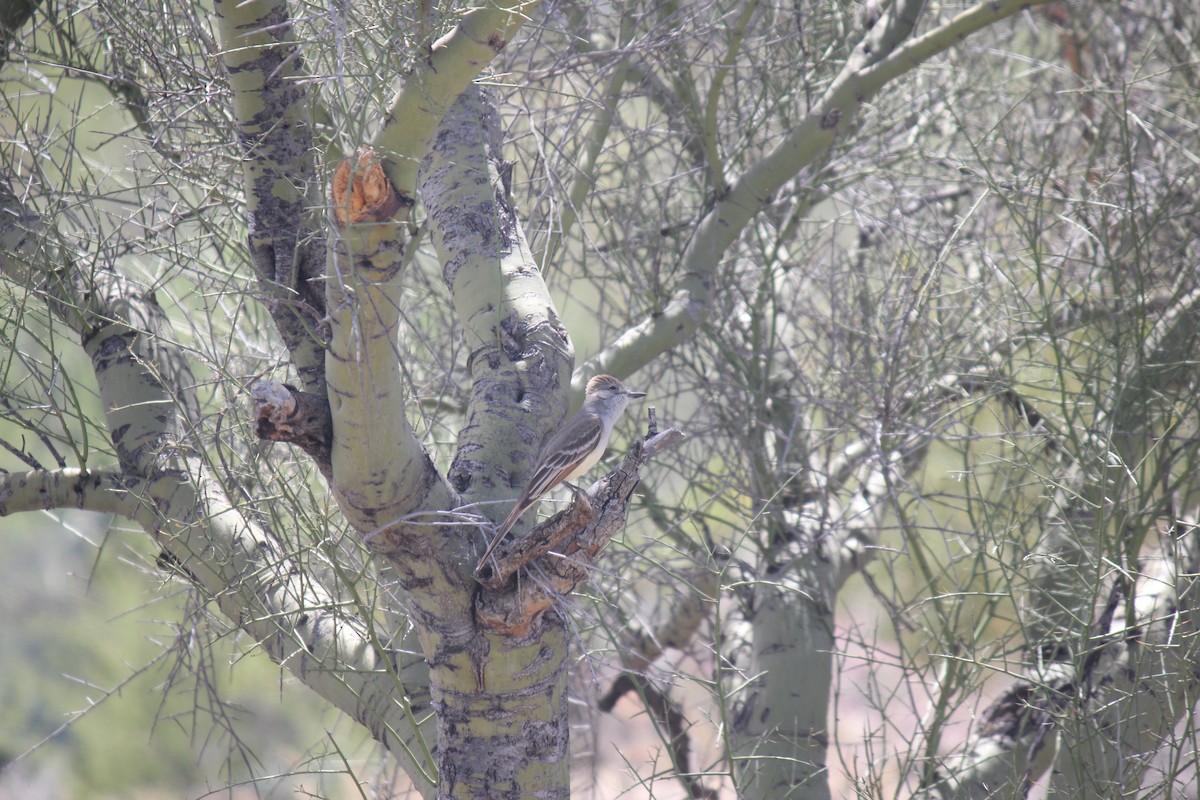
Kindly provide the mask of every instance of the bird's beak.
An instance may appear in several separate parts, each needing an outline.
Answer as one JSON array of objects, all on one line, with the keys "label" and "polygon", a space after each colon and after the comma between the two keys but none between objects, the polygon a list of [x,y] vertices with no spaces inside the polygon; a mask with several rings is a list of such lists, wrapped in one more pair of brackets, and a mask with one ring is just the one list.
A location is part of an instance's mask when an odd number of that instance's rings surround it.
[{"label": "bird's beak", "polygon": [[628,391],[627,389],[626,394],[631,398],[639,398],[644,397],[648,394],[646,392],[642,392]]}]

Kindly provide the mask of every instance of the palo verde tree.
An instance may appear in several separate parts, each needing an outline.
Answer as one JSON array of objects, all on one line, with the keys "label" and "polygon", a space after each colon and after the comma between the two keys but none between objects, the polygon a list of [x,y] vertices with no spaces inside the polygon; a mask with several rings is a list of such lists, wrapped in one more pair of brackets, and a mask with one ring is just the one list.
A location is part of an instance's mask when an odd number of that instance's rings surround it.
[{"label": "palo verde tree", "polygon": [[[1196,208],[1197,28],[1183,0],[1117,4],[845,2],[307,4],[280,1],[63,4],[3,2],[4,174],[0,186],[4,442],[15,467],[0,475],[0,514],[70,507],[132,520],[155,543],[158,571],[192,587],[214,618],[371,734],[423,797],[566,797],[587,767],[572,728],[571,694],[604,711],[633,695],[660,729],[665,761],[635,777],[649,792],[698,797],[1022,797],[1036,785],[1072,798],[1173,791],[1186,774],[1195,690],[1191,577],[1197,572]],[[528,514],[491,563],[476,562],[528,476],[543,443],[601,372],[648,392],[655,412],[625,424],[603,478],[547,519]],[[843,730],[850,694],[870,704]]]}]

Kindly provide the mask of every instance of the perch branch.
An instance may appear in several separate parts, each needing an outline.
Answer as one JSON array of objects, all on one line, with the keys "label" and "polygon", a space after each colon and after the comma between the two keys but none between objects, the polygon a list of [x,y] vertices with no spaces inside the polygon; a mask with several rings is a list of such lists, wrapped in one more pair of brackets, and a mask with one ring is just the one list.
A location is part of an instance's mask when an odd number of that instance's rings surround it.
[{"label": "perch branch", "polygon": [[[624,525],[628,502],[639,481],[638,469],[654,455],[683,441],[685,435],[678,428],[671,428],[644,442],[636,443],[616,470],[596,483],[588,493],[588,502],[595,512],[591,520],[572,537],[568,536],[564,547],[529,564],[523,573],[525,580],[512,580],[512,576],[486,575],[487,583],[476,600],[476,619],[481,626],[498,633],[514,636],[523,636],[543,613],[577,588],[587,576],[587,567],[606,544]],[[553,518],[542,526],[561,525]],[[489,566],[484,564],[483,572],[489,572]]]}]

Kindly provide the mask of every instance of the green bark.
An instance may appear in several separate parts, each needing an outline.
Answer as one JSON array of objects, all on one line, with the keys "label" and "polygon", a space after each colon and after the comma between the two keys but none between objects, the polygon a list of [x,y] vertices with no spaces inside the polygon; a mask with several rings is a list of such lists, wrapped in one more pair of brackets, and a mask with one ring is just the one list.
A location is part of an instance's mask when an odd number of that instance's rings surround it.
[{"label": "green bark", "polygon": [[[449,480],[465,504],[513,498],[531,466],[544,434],[563,418],[573,356],[569,337],[559,322],[547,288],[535,265],[503,179],[499,117],[480,91],[465,91],[443,121],[435,146],[422,168],[421,187],[446,284],[465,335],[473,380],[472,393]],[[448,797],[569,796],[569,753],[566,709],[567,645],[564,619],[551,610],[521,636],[497,636],[472,625],[466,632],[443,627],[436,633],[438,650],[453,659],[448,669],[434,669],[434,693],[439,702],[440,730],[454,733],[439,738],[443,794]],[[455,552],[467,552],[465,567],[471,570],[489,537],[489,526],[462,526]],[[494,519],[505,515],[508,505],[492,503],[479,509]]]}]

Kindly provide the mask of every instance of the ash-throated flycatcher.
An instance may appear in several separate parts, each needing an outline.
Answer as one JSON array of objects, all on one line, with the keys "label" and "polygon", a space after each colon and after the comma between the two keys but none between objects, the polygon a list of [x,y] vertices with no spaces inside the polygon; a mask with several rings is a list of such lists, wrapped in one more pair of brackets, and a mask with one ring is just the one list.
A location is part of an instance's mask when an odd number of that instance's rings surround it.
[{"label": "ash-throated flycatcher", "polygon": [[559,484],[576,479],[591,469],[602,457],[614,425],[625,409],[630,399],[644,397],[647,393],[630,391],[617,379],[608,375],[600,375],[592,378],[587,384],[584,403],[579,411],[567,420],[543,447],[531,477],[521,493],[514,508],[497,530],[496,534],[478,564],[483,564],[523,513]]}]

